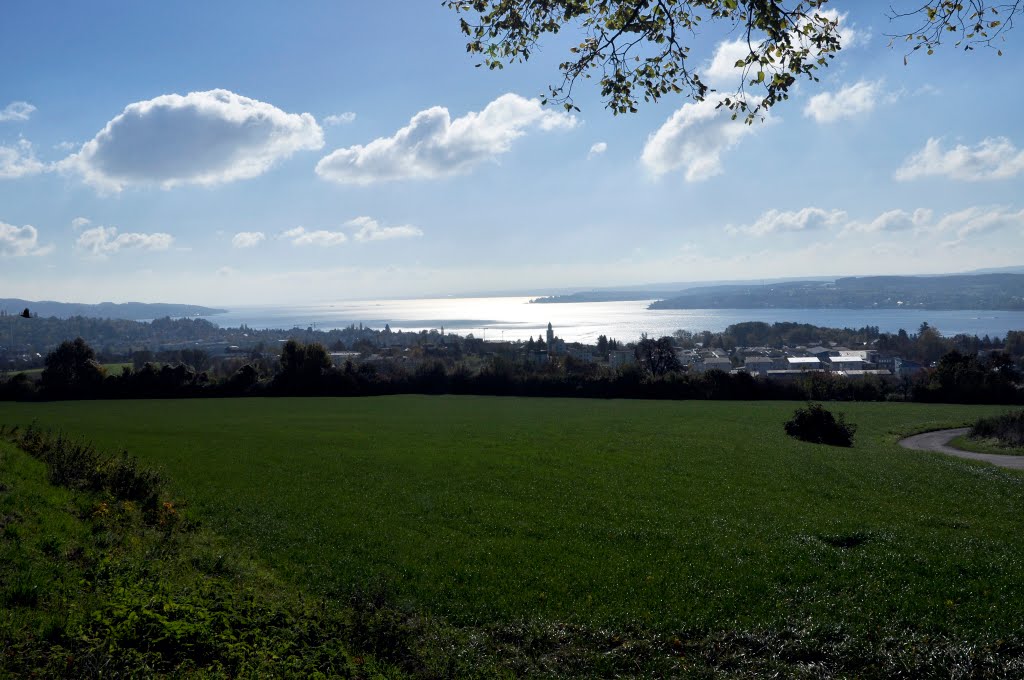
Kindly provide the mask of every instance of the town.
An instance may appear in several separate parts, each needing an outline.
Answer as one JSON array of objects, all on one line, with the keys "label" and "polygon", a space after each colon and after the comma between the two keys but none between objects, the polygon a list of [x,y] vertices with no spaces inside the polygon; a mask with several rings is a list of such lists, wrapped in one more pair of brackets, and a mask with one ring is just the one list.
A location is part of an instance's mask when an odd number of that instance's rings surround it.
[{"label": "town", "polygon": [[[173,396],[183,389],[191,396],[222,393],[349,393],[358,385],[358,393],[447,392],[541,394],[686,398],[834,398],[923,400],[944,399],[976,401],[1019,400],[1018,384],[1024,363],[1024,331],[1009,331],[1006,337],[946,336],[926,323],[913,332],[881,333],[877,327],[830,329],[805,324],[748,322],[731,325],[721,333],[678,331],[671,336],[623,341],[601,335],[594,344],[563,341],[550,322],[544,336],[521,341],[499,341],[449,333],[443,328],[410,332],[355,324],[339,329],[256,330],[248,327],[223,328],[200,318],[167,318],[144,322],[76,317],[65,319],[34,317],[30,314],[2,316],[10,332],[0,348],[0,379],[6,380],[6,398],[45,397],[44,370],[54,349],[79,337],[96,365],[94,384],[80,396]],[[317,353],[301,382],[283,380],[285,351],[290,346]],[[718,384],[711,374],[729,376],[729,390],[682,389],[673,394],[665,385]],[[964,381],[964,371],[977,377],[969,388]],[[126,385],[142,382],[148,386],[141,392]],[[51,384],[48,393],[70,396]],[[345,380],[331,382],[333,374],[348,376]],[[100,378],[112,384],[100,391]]]}]

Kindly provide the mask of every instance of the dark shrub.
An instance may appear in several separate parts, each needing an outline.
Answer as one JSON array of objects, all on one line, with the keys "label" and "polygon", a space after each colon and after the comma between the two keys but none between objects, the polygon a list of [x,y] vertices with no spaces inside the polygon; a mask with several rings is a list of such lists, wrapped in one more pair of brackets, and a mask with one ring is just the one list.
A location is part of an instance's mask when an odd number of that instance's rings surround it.
[{"label": "dark shrub", "polygon": [[797,409],[791,419],[785,423],[785,430],[787,434],[803,441],[848,447],[852,446],[856,426],[845,422],[843,414],[834,415],[820,404],[810,403],[804,408]]},{"label": "dark shrub", "polygon": [[969,434],[970,438],[989,439],[996,439],[1002,446],[1013,447],[1024,447],[1024,410],[1007,413],[997,416],[979,419],[973,426]]}]

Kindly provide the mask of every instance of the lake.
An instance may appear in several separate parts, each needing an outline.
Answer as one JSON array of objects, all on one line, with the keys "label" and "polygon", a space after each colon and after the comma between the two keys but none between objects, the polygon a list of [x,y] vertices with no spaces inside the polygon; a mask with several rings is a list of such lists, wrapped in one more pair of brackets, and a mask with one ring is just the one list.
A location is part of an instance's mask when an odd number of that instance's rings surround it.
[{"label": "lake", "polygon": [[462,335],[472,334],[490,340],[524,340],[532,336],[543,336],[550,321],[557,335],[567,341],[594,343],[601,334],[623,341],[634,341],[644,332],[653,337],[669,335],[678,330],[719,332],[734,323],[749,321],[810,323],[818,326],[859,328],[867,325],[878,326],[882,332],[895,332],[902,328],[914,333],[925,321],[947,336],[962,333],[1003,337],[1008,330],[1024,330],[1024,312],[961,310],[956,311],[807,309],[647,310],[650,301],[530,304],[530,297],[478,297],[363,301],[342,301],[327,304],[282,306],[241,306],[230,308],[230,312],[207,318],[222,327],[234,327],[244,324],[256,329],[277,328],[285,329],[314,327],[323,330],[363,324],[380,330],[388,323],[392,330],[415,331],[440,328]]}]

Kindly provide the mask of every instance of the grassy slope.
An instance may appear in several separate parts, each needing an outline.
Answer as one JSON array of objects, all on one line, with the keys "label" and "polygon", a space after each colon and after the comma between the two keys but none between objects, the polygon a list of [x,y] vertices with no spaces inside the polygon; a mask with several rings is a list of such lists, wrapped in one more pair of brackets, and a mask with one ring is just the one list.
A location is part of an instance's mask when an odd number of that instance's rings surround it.
[{"label": "grassy slope", "polygon": [[1019,613],[1024,607],[1024,478],[1013,473],[896,447],[893,432],[962,424],[1000,409],[904,404],[842,404],[848,420],[860,426],[856,448],[844,450],[793,442],[781,430],[795,404],[772,403],[596,401],[402,396],[371,399],[154,401],[0,405],[0,423],[37,421],[81,435],[105,448],[124,446],[141,459],[160,463],[210,526],[314,592],[345,594],[383,579],[399,601],[459,623],[497,623],[523,619],[676,631],[832,626],[875,638],[906,630],[988,641],[1020,632]]},{"label": "grassy slope", "polygon": [[310,604],[252,563],[232,553],[224,540],[203,529],[147,525],[137,504],[117,500],[106,491],[73,490],[48,484],[46,465],[0,439],[0,677],[310,677],[318,672],[333,677],[398,677],[396,669],[378,666],[372,659],[349,656],[343,639],[350,626],[339,612]]}]

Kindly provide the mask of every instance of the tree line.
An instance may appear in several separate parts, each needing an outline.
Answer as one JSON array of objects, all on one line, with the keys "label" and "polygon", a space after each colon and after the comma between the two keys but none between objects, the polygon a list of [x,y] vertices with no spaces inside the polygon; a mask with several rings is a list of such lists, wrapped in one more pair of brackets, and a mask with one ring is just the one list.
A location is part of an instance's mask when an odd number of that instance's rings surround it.
[{"label": "tree line", "polygon": [[917,401],[972,403],[1024,403],[1021,372],[1006,353],[994,352],[985,357],[953,350],[942,356],[935,367],[912,376],[849,378],[830,373],[810,372],[793,381],[762,380],[746,373],[732,374],[717,370],[690,374],[679,365],[670,338],[650,339],[645,337],[633,348],[639,361],[614,369],[564,355],[537,366],[496,354],[471,362],[429,357],[410,365],[396,359],[335,365],[323,344],[288,340],[274,364],[246,363],[229,376],[215,377],[186,363],[145,363],[139,368],[125,366],[118,375],[109,374],[96,358],[96,353],[82,338],[64,342],[46,356],[46,366],[38,381],[19,373],[0,385],[0,400],[30,400],[227,397],[250,396],[362,396],[406,393],[557,397],[673,399]]}]

